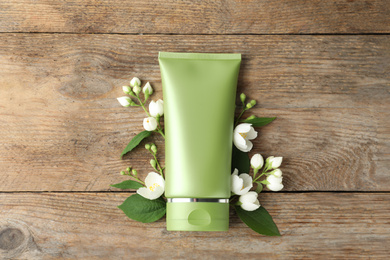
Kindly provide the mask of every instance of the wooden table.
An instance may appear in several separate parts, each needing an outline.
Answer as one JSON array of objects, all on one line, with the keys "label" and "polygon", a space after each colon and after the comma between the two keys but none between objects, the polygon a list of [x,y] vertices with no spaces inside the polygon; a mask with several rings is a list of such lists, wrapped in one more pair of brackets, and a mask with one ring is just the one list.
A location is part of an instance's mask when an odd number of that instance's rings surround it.
[{"label": "wooden table", "polygon": [[[285,0],[267,1],[178,1],[74,0],[70,1],[46,0],[1,0],[0,8],[0,259],[7,259],[184,259],[269,259],[389,258],[390,252],[390,30],[390,2],[386,0],[289,1]],[[143,179],[150,170],[148,152],[141,146],[123,160],[119,160],[120,153],[129,140],[142,130],[143,111],[137,108],[128,109],[121,107],[115,98],[123,95],[121,88],[134,76],[150,82],[156,91],[152,99],[162,98],[160,71],[157,58],[160,51],[195,52],[238,52],[243,56],[238,88],[259,103],[252,113],[261,116],[277,116],[277,120],[268,126],[259,129],[253,152],[259,152],[264,156],[283,156],[284,191],[276,193],[268,192],[261,193],[260,202],[270,211],[283,237],[263,237],[248,229],[232,212],[229,232],[166,232],[164,218],[152,224],[144,224],[129,220],[116,206],[135,191],[122,191],[108,186],[126,179],[118,173],[130,165],[139,170]],[[152,139],[161,150],[164,142],[157,136]]]}]

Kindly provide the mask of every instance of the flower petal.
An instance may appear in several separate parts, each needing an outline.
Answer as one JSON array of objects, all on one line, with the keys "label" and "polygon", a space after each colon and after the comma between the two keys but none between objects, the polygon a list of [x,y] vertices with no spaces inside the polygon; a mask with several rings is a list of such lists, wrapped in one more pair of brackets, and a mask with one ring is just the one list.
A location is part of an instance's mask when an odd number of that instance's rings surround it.
[{"label": "flower petal", "polygon": [[277,192],[275,191],[279,191],[283,189],[284,185],[280,183],[271,183],[273,184],[268,184],[267,187],[269,190]]},{"label": "flower petal", "polygon": [[130,105],[131,99],[129,97],[125,96],[117,98],[118,102],[123,106],[125,107],[129,107]]},{"label": "flower petal", "polygon": [[149,172],[147,177],[145,179],[145,184],[147,187],[153,185],[155,183],[163,187],[165,186],[165,182],[161,175],[155,172]]},{"label": "flower petal", "polygon": [[275,168],[273,169],[280,167],[280,166],[282,162],[283,157],[274,157],[272,160],[272,168]]},{"label": "flower petal", "polygon": [[251,191],[245,194],[240,196],[239,201],[242,203],[252,203],[256,201],[258,196],[258,195],[255,191]]},{"label": "flower petal", "polygon": [[152,200],[159,198],[164,192],[164,188],[160,186],[158,186],[153,190],[155,191],[150,191],[150,195],[149,199]]},{"label": "flower petal", "polygon": [[252,188],[253,187],[252,178],[249,174],[243,173],[238,176],[242,179],[243,179],[243,185],[244,187],[248,187]]},{"label": "flower petal", "polygon": [[145,188],[146,187],[142,187],[137,190],[137,194],[138,194],[144,197],[145,198],[150,199],[150,193],[149,189]]},{"label": "flower petal", "polygon": [[237,148],[244,152],[249,152],[253,147],[253,146],[252,142],[248,141],[246,141],[246,146],[244,147],[238,147],[236,146]]},{"label": "flower petal", "polygon": [[247,186],[249,187],[246,187],[239,192],[240,193],[236,195],[244,195],[248,193],[251,188],[252,187]]},{"label": "flower petal", "polygon": [[251,127],[247,134],[247,139],[250,139],[251,140],[256,138],[258,133],[257,134],[257,130],[256,132],[253,127]]},{"label": "flower petal", "polygon": [[232,180],[231,191],[236,194],[238,195],[242,195],[240,194],[239,194],[242,188],[243,184],[243,180],[236,175],[232,175],[231,180]]},{"label": "flower petal", "polygon": [[270,175],[266,178],[267,180],[270,184],[278,184],[282,183],[282,181],[283,177],[279,177],[272,175]]},{"label": "flower petal", "polygon": [[155,101],[151,101],[149,104],[149,112],[151,116],[156,117],[157,115],[157,105]]},{"label": "flower petal", "polygon": [[245,203],[241,204],[241,206],[244,210],[249,211],[253,211],[259,208],[260,206],[260,204],[248,203]]},{"label": "flower petal", "polygon": [[250,131],[251,125],[252,124],[246,123],[242,123],[238,125],[237,125],[235,129],[235,131],[239,132],[240,133],[246,133]]},{"label": "flower petal", "polygon": [[234,140],[236,147],[237,145],[237,144],[241,146],[246,146],[246,141],[244,137],[242,136],[241,135],[241,134],[237,132],[238,133],[234,133]]}]

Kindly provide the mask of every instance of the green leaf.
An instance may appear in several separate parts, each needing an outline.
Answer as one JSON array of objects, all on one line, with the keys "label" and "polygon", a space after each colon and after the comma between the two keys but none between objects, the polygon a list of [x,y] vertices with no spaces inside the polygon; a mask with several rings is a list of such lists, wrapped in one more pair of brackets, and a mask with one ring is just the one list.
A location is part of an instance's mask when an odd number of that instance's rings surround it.
[{"label": "green leaf", "polygon": [[239,173],[248,173],[249,175],[250,166],[250,162],[249,158],[248,153],[240,151],[240,150],[235,147],[235,145],[233,145],[232,156],[232,167],[231,171],[233,172],[236,167],[239,171]]},{"label": "green leaf", "polygon": [[244,123],[249,123],[253,125],[251,126],[258,127],[259,127],[267,125],[276,119],[276,117],[269,118],[263,117],[258,117],[251,119],[246,119],[240,121]]},{"label": "green leaf", "polygon": [[120,183],[110,185],[110,186],[121,189],[137,189],[144,186],[142,184],[136,181],[131,180],[127,180]]},{"label": "green leaf", "polygon": [[147,131],[145,130],[137,135],[133,138],[122,152],[121,156],[121,160],[123,156],[124,155],[132,150],[136,147],[137,147],[140,142],[147,137],[149,137],[152,133],[151,131]]},{"label": "green leaf", "polygon": [[166,202],[161,197],[157,199],[152,200],[147,199],[138,194],[134,194],[126,199],[118,208],[122,210],[128,217],[134,220],[139,221],[144,223],[148,223],[153,222],[158,220],[164,216],[166,212]]},{"label": "green leaf", "polygon": [[263,235],[272,236],[280,236],[279,230],[278,229],[272,218],[265,208],[261,206],[257,210],[253,211],[247,211],[241,208],[241,206],[235,205],[235,209],[240,219],[249,227],[256,232]]}]

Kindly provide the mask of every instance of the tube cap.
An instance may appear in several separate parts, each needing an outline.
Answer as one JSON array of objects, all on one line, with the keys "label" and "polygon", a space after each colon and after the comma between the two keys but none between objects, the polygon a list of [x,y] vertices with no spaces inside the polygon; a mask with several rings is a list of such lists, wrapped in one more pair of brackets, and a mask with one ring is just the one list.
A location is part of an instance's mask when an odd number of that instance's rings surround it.
[{"label": "tube cap", "polygon": [[167,230],[170,231],[227,231],[229,227],[229,203],[207,202],[168,202],[166,216]]}]

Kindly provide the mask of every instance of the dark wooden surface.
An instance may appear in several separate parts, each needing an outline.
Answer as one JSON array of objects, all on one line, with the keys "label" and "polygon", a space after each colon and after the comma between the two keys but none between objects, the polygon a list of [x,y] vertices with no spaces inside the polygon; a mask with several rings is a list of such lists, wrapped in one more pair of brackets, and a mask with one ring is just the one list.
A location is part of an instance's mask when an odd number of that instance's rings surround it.
[{"label": "dark wooden surface", "polygon": [[[238,1],[175,1],[163,2],[141,1],[27,1],[1,1],[0,9],[0,259],[126,259],[133,258],[198,259],[279,258],[283,259],[384,258],[389,257],[390,173],[390,1]],[[166,232],[164,219],[152,224],[144,224],[131,221],[116,207],[132,192],[122,192],[108,185],[126,179],[118,173],[129,165],[138,169],[143,178],[152,169],[147,165],[150,158],[142,146],[121,161],[118,156],[128,141],[142,130],[143,112],[137,108],[126,109],[120,106],[115,98],[122,95],[121,86],[134,76],[150,82],[157,92],[151,98],[162,98],[160,73],[157,57],[159,51],[198,52],[239,52],[243,56],[238,85],[239,90],[259,102],[252,112],[259,116],[277,116],[277,121],[259,130],[253,152],[284,157],[283,167],[285,190],[281,193],[266,192],[260,196],[260,203],[269,210],[279,227],[282,237],[276,238],[263,237],[250,230],[232,213],[229,232]],[[157,136],[152,139],[160,149],[164,148],[162,139]]]}]

